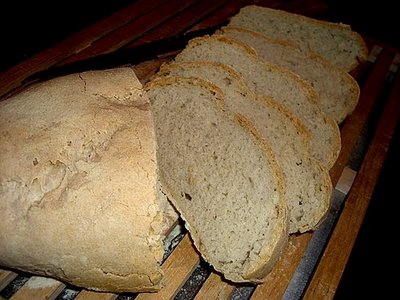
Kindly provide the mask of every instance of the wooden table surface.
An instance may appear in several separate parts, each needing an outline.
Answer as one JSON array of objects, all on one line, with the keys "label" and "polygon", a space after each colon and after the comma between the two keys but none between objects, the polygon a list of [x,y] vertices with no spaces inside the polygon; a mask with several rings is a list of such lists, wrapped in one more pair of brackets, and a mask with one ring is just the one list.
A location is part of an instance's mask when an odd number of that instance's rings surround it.
[{"label": "wooden table surface", "polygon": [[[356,76],[361,89],[360,101],[356,109],[341,125],[342,150],[336,163],[329,173],[336,190],[347,196],[338,213],[338,217],[323,251],[318,258],[317,264],[308,278],[305,290],[300,292],[303,299],[332,299],[339,283],[372,196],[400,115],[400,76],[397,71],[400,58],[396,49],[364,35],[370,51],[369,62]],[[3,99],[20,91],[31,83],[27,79],[41,71],[88,59],[99,54],[112,53],[120,49],[128,50],[187,32],[218,27],[243,6],[252,3],[286,10],[317,17],[325,12],[327,8],[323,3],[315,0],[283,1],[266,1],[164,0],[138,0],[111,15],[0,73],[0,95]],[[210,271],[191,296],[183,295],[182,288],[193,280],[192,276],[203,262],[186,235],[163,264],[167,286],[158,293],[126,294],[97,293],[70,286],[55,280],[38,277],[12,270],[0,269],[0,297],[16,299],[170,299],[179,294],[178,299],[227,299],[231,297],[238,299],[290,299],[288,291],[296,287],[295,277],[315,233],[290,236],[288,247],[279,262],[263,284],[256,286],[238,286],[225,281],[216,273]],[[143,83],[156,71],[160,64],[171,57],[171,53],[161,53],[154,58],[139,62],[136,58],[134,68]],[[366,127],[371,137],[360,150],[357,141],[365,135]],[[33,288],[35,281],[44,281],[44,288]],[[358,159],[356,164],[351,162]]]}]

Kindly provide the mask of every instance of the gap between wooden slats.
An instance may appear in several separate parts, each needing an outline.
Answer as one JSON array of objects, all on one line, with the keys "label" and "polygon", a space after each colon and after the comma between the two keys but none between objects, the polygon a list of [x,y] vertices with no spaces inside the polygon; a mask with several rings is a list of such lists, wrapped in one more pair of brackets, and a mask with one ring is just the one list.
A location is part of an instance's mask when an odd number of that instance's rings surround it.
[{"label": "gap between wooden slats", "polygon": [[400,117],[400,107],[398,101],[400,98],[400,75],[398,72],[392,90],[376,131],[376,133],[370,145],[360,170],[356,178],[351,192],[343,210],[330,240],[305,295],[305,299],[332,299],[344,270],[369,204],[378,178],[380,173],[395,129]]},{"label": "gap between wooden slats", "polygon": [[5,95],[22,84],[25,79],[37,72],[45,70],[71,55],[78,52],[87,47],[95,41],[122,26],[135,19],[141,15],[156,7],[166,1],[156,0],[153,1],[139,0],[134,3],[102,20],[88,27],[57,44],[41,52],[0,74],[0,82],[2,83],[0,87],[0,97]]}]

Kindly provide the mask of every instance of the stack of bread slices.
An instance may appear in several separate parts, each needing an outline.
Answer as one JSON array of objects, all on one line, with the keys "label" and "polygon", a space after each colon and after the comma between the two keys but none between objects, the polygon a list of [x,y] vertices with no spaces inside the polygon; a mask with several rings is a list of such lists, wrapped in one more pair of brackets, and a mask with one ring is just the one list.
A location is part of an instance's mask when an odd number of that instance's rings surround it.
[{"label": "stack of bread slices", "polygon": [[195,38],[170,62],[164,64],[145,87],[149,96],[155,120],[161,181],[164,193],[181,214],[196,246],[205,259],[228,279],[238,282],[260,282],[275,264],[290,234],[315,230],[324,219],[330,207],[332,188],[329,171],[338,157],[341,147],[339,125],[356,107],[359,97],[359,86],[349,72],[366,61],[368,52],[362,38],[347,25],[330,23],[278,10],[252,5],[241,9],[239,13],[231,18],[229,24],[211,35]]},{"label": "stack of bread slices", "polygon": [[227,279],[236,282],[260,283],[275,265],[287,243],[289,235],[315,230],[324,219],[330,207],[332,188],[329,172],[341,150],[339,125],[356,107],[359,96],[358,83],[347,73],[366,61],[367,50],[361,37],[346,25],[329,23],[263,7],[247,6],[230,19],[230,23],[210,36],[195,38],[171,61],[163,65],[144,88],[130,67],[68,75],[35,85],[0,103],[0,265],[52,277],[90,289],[115,292],[135,292],[156,291],[163,287],[163,241],[167,212],[173,207],[181,216],[196,247],[203,258]]}]

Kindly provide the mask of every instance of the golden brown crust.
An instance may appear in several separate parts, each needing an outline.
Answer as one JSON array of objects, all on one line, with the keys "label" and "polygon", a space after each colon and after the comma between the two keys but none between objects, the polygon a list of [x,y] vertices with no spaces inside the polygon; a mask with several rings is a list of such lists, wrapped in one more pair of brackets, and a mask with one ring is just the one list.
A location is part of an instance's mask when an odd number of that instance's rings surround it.
[{"label": "golden brown crust", "polygon": [[201,37],[195,38],[189,41],[187,48],[192,48],[210,39],[215,39],[221,42],[229,44],[233,44],[236,47],[242,48],[242,50],[250,56],[254,58],[257,58],[257,52],[251,47],[246,44],[227,37],[223,35],[217,34],[213,34],[212,36],[208,36],[208,35]]}]

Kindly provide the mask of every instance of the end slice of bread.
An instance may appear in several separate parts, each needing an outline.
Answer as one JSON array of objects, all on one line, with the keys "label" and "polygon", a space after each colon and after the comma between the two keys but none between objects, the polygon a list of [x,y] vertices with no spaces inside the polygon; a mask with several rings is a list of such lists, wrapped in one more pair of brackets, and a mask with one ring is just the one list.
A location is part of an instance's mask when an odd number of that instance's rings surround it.
[{"label": "end slice of bread", "polygon": [[258,136],[256,131],[246,119],[238,115],[224,112],[222,108],[223,94],[216,86],[206,81],[195,78],[166,77],[153,80],[145,86],[150,99],[155,121],[158,147],[157,155],[160,171],[160,178],[165,192],[180,213],[198,250],[205,259],[228,279],[237,282],[261,282],[274,265],[287,241],[287,214],[286,201],[283,194],[284,183],[282,173],[270,149]]},{"label": "end slice of bread", "polygon": [[362,37],[358,33],[351,30],[350,26],[339,23],[335,23],[319,20],[288,12],[281,10],[254,5],[242,7],[239,13],[232,17],[228,25],[253,30],[278,39],[291,41],[299,45],[302,49],[315,51],[333,64],[347,72],[356,68],[359,64],[367,61],[368,55],[368,50]]}]

